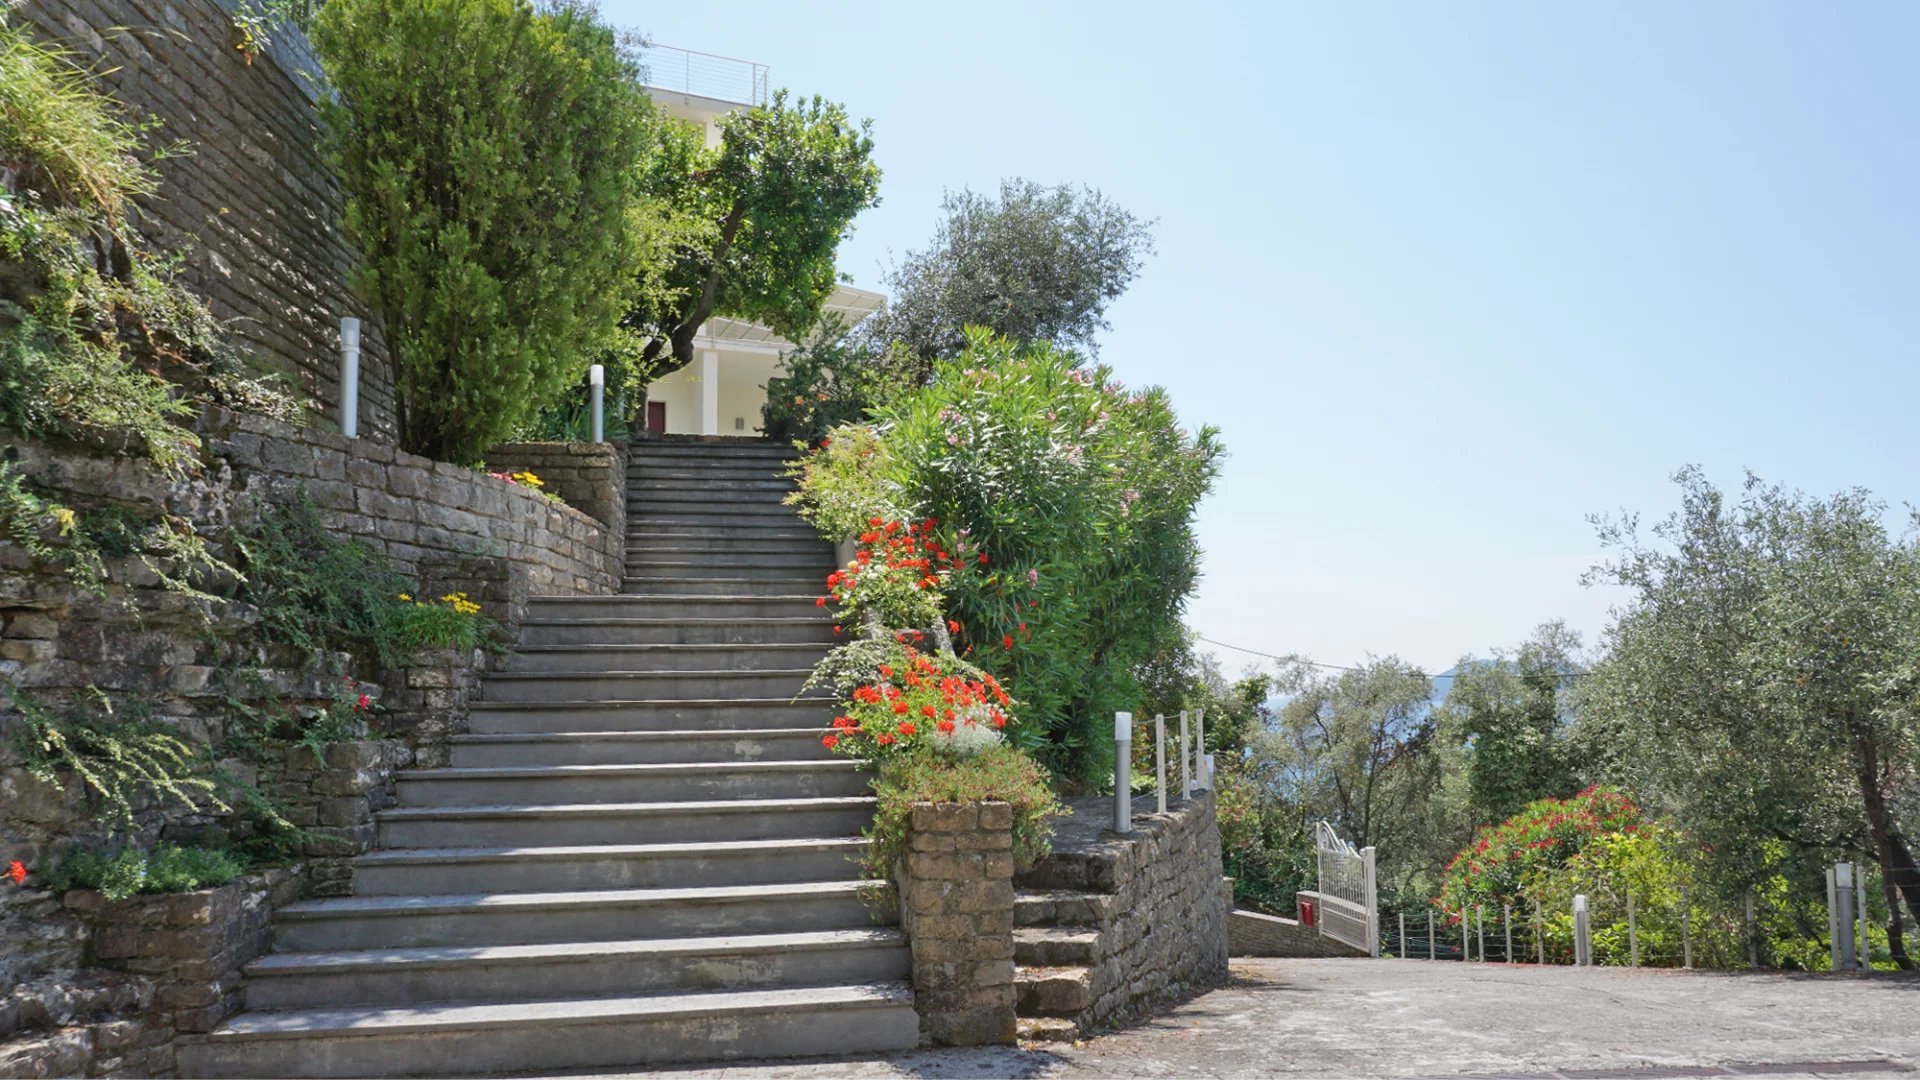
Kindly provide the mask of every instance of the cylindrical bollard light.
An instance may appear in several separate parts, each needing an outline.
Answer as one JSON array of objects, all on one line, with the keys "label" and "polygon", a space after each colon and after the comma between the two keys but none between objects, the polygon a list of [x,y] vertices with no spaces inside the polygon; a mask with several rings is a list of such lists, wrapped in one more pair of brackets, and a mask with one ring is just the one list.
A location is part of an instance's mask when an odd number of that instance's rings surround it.
[{"label": "cylindrical bollard light", "polygon": [[1156,786],[1157,798],[1157,812],[1163,815],[1167,813],[1167,782],[1166,778],[1164,718],[1163,714],[1156,714],[1154,721]]},{"label": "cylindrical bollard light", "polygon": [[1119,833],[1130,832],[1131,816],[1131,753],[1132,713],[1116,711],[1114,721],[1115,755],[1115,811],[1114,830]]},{"label": "cylindrical bollard light", "polygon": [[603,407],[604,385],[604,367],[600,364],[592,364],[589,371],[591,431],[591,442],[598,443],[604,441],[604,412]]},{"label": "cylindrical bollard light", "polygon": [[1190,767],[1190,756],[1188,714],[1187,710],[1182,710],[1180,717],[1180,769],[1183,799],[1191,799],[1193,788]]},{"label": "cylindrical bollard light", "polygon": [[1577,966],[1589,966],[1593,963],[1591,949],[1589,900],[1585,894],[1573,896],[1572,906],[1574,943],[1574,961]]},{"label": "cylindrical bollard light", "polygon": [[350,438],[357,438],[359,385],[360,381],[361,321],[353,317],[342,317],[340,321],[341,355],[340,400],[340,422],[342,434]]},{"label": "cylindrical bollard light", "polygon": [[1196,787],[1201,790],[1209,790],[1211,786],[1207,763],[1204,717],[1204,709],[1195,710],[1196,737],[1195,735]]}]

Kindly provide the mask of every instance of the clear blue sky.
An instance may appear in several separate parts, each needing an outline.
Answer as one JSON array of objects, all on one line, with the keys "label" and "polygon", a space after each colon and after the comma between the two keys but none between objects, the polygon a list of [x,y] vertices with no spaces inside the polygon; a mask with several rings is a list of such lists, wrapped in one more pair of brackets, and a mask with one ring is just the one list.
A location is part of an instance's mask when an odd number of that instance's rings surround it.
[{"label": "clear blue sky", "polygon": [[1626,507],[1656,518],[1676,503],[1668,474],[1692,461],[1729,486],[1747,469],[1814,492],[1862,484],[1895,503],[1920,499],[1920,367],[1913,358],[1920,313],[1920,80],[1911,64],[1920,6],[1856,3],[1055,5],[1015,4],[604,4],[608,17],[665,43],[767,62],[775,85],[827,96],[874,120],[884,205],[862,217],[841,261],[857,284],[877,287],[883,263],[929,236],[943,188],[991,189],[1003,175],[1093,185],[1158,224],[1159,253],[1113,313],[1102,353],[1128,383],[1167,385],[1187,422],[1219,424],[1232,455],[1199,520],[1207,573],[1189,621],[1206,637],[1338,663],[1391,652],[1436,671],[1559,616],[1594,638],[1617,596],[1577,583],[1598,552],[1584,515]]}]

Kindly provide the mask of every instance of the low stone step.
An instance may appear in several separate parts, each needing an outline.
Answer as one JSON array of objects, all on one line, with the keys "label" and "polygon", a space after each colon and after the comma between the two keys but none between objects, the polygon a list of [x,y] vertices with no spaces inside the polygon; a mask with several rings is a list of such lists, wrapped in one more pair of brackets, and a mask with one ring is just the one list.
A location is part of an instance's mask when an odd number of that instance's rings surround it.
[{"label": "low stone step", "polygon": [[181,1049],[180,1073],[200,1077],[352,1077],[436,1074],[495,1075],[584,1068],[633,1068],[696,1060],[884,1052],[917,1046],[919,1027],[910,991],[901,983],[501,1003],[243,1013],[227,1021],[202,1042]]},{"label": "low stone step", "polygon": [[766,800],[857,796],[869,790],[870,773],[862,762],[838,759],[814,761],[777,761],[619,765],[534,766],[506,768],[444,768],[401,771],[395,774],[397,798],[406,806],[433,807],[689,801],[732,799]]},{"label": "low stone step", "polygon": [[694,435],[662,435],[648,434],[634,439],[629,443],[629,456],[633,458],[677,456],[716,459],[732,456],[757,456],[794,457],[799,453],[790,442],[758,436]]},{"label": "low stone step", "polygon": [[489,768],[523,766],[551,766],[830,760],[833,753],[820,743],[831,727],[821,726],[743,731],[697,730],[466,734],[451,738],[451,766]]},{"label": "low stone step", "polygon": [[658,471],[650,471],[642,475],[629,477],[627,488],[628,495],[636,497],[655,496],[698,498],[717,492],[757,495],[764,493],[782,498],[797,488],[796,481],[777,472],[766,472],[748,469],[722,473],[718,469],[702,474],[694,470],[673,470],[679,475],[664,475]]},{"label": "low stone step", "polygon": [[550,733],[680,730],[715,730],[744,733],[769,729],[826,727],[834,714],[834,700],[822,697],[793,701],[787,698],[655,700],[618,700],[594,702],[481,702],[470,705],[470,730],[475,734]]},{"label": "low stone step", "polygon": [[910,973],[904,934],[889,927],[802,933],[489,946],[443,947],[272,954],[246,965],[245,1007],[252,1010],[547,999],[901,981]]},{"label": "low stone step", "polygon": [[819,641],[795,643],[715,644],[617,644],[524,645],[507,656],[507,673],[598,673],[610,671],[717,671],[736,672],[786,670],[812,666],[825,656],[831,645]]},{"label": "low stone step", "polygon": [[708,463],[694,463],[658,459],[629,466],[628,479],[629,488],[644,482],[701,482],[718,479],[766,480],[792,482],[787,475],[784,463],[745,461],[728,461]]},{"label": "low stone step", "polygon": [[625,594],[688,597],[779,597],[792,598],[807,597],[811,602],[824,594],[824,573],[765,578],[745,577],[708,577],[648,575],[627,577],[623,585]]},{"label": "low stone step", "polygon": [[596,673],[545,673],[529,672],[489,674],[482,682],[483,699],[493,702],[626,700],[790,697],[799,694],[812,669],[804,667],[795,669],[729,672],[723,671],[611,671]]},{"label": "low stone step", "polygon": [[1041,890],[1021,889],[1016,892],[1014,912],[1015,925],[1021,927],[1046,926],[1095,926],[1105,923],[1113,914],[1116,898],[1110,894],[1060,890]]},{"label": "low stone step", "polygon": [[1019,926],[1014,933],[1016,964],[1036,967],[1091,966],[1097,963],[1101,936],[1099,931],[1069,927],[1047,927]]},{"label": "low stone step", "polygon": [[1071,1043],[1079,1040],[1081,1033],[1077,1022],[1070,1019],[1054,1017],[1019,1017],[1016,1021],[1016,1040],[1022,1043]]},{"label": "low stone step", "polygon": [[350,897],[296,902],[276,912],[275,942],[279,951],[308,952],[448,946],[512,945],[759,933],[783,933],[868,927],[875,923],[868,900],[879,895],[871,883],[854,881],[766,885],[564,892]]},{"label": "low stone step", "polygon": [[679,645],[834,643],[834,621],[821,609],[815,608],[815,615],[783,618],[624,618],[528,620],[520,624],[521,647],[567,645]]},{"label": "low stone step", "polygon": [[1091,972],[1088,968],[1072,966],[1040,967],[1021,966],[1015,970],[1016,1011],[1020,1016],[1035,1017],[1045,1016],[1073,1018],[1093,1004]]},{"label": "low stone step", "polygon": [[816,604],[824,582],[824,577],[803,593],[785,596],[711,597],[693,598],[644,593],[585,597],[532,598],[528,605],[528,618],[535,620],[553,620],[587,618],[644,618],[667,619],[730,618],[819,618],[831,616]]},{"label": "low stone step", "polygon": [[623,843],[730,842],[857,835],[872,822],[875,799],[869,796],[774,800],[709,800],[696,802],[391,808],[377,813],[379,841],[383,848],[538,847]]},{"label": "low stone step", "polygon": [[859,875],[858,859],[869,847],[864,837],[845,837],[698,843],[612,844],[541,847],[487,847],[377,850],[354,860],[354,893],[360,896],[443,895],[461,893],[725,886],[851,880]]}]

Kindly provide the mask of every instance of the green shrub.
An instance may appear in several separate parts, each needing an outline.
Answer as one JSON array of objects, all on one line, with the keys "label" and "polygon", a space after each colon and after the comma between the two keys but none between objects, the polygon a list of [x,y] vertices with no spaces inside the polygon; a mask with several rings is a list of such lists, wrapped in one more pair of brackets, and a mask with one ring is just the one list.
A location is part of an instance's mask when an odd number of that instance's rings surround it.
[{"label": "green shrub", "polygon": [[820,442],[840,426],[862,423],[874,407],[883,405],[917,385],[911,373],[912,363],[891,351],[879,349],[854,338],[843,336],[799,347],[782,358],[782,374],[768,381],[766,402],[763,408],[763,429],[768,436],[812,445]]},{"label": "green shrub", "polygon": [[937,365],[932,382],[875,413],[890,453],[889,471],[910,509],[979,548],[978,572],[955,583],[946,596],[949,616],[961,624],[970,659],[998,674],[1046,736],[1043,759],[1062,775],[1099,785],[1111,771],[1110,716],[1136,707],[1140,692],[1136,671],[1184,632],[1180,614],[1198,578],[1199,550],[1191,529],[1195,508],[1210,488],[1220,451],[1215,431],[1182,432],[1163,390],[1127,393],[1104,366],[1082,366],[1074,355],[1043,345],[1025,348],[976,332],[960,357]]},{"label": "green shrub", "polygon": [[230,808],[215,796],[215,783],[206,777],[202,757],[170,729],[149,720],[138,702],[124,704],[122,716],[103,692],[94,691],[92,708],[78,702],[64,707],[49,706],[8,683],[0,682],[0,706],[19,715],[14,737],[25,768],[38,780],[62,791],[71,778],[78,778],[101,818],[120,827],[132,826],[135,798],[170,799],[189,811],[206,807],[224,811]]},{"label": "green shrub", "polygon": [[262,630],[269,639],[317,654],[345,652],[389,668],[403,665],[424,648],[472,649],[487,644],[499,627],[462,593],[451,593],[436,600],[414,597],[415,586],[384,553],[357,541],[337,538],[327,528],[310,502],[269,509],[254,522],[235,530],[234,538],[244,579],[237,595],[259,609]]},{"label": "green shrub", "polygon": [[538,9],[523,0],[330,0],[315,19],[313,37],[336,93],[322,104],[330,152],[347,195],[346,225],[366,256],[359,285],[382,317],[392,360],[401,443],[411,451],[446,460],[471,463],[582,376],[588,358],[615,342],[636,269],[640,173],[652,111],[611,31],[594,20],[587,5],[557,4]]},{"label": "green shrub", "polygon": [[0,6],[0,158],[13,172],[13,183],[0,191],[0,427],[40,436],[130,435],[145,454],[175,475],[190,467],[199,441],[185,425],[204,400],[286,416],[298,410],[272,379],[248,378],[223,344],[207,305],[177,283],[178,261],[148,251],[128,221],[132,199],[157,194],[154,172],[142,161],[144,129],[124,119],[116,107],[65,54],[34,43]]},{"label": "green shrub", "polygon": [[872,519],[896,520],[907,516],[906,495],[894,474],[890,443],[868,424],[847,424],[832,429],[809,455],[788,465],[798,487],[785,499],[825,537],[836,542],[850,540],[871,528]]},{"label": "green shrub", "polygon": [[161,844],[151,850],[128,848],[116,851],[80,850],[67,856],[44,876],[44,886],[57,893],[77,888],[95,889],[118,901],[139,894],[167,894],[221,886],[242,875],[247,869],[241,858],[226,850]]},{"label": "green shrub", "polygon": [[878,799],[874,822],[866,834],[871,842],[864,864],[870,877],[887,878],[896,862],[905,854],[912,805],[917,802],[956,802],[1005,801],[1012,805],[1013,854],[1017,866],[1024,868],[1048,854],[1052,832],[1051,819],[1065,811],[1050,787],[1046,773],[1032,759],[1004,742],[967,757],[953,757],[928,751],[894,756],[882,762],[873,785]]}]

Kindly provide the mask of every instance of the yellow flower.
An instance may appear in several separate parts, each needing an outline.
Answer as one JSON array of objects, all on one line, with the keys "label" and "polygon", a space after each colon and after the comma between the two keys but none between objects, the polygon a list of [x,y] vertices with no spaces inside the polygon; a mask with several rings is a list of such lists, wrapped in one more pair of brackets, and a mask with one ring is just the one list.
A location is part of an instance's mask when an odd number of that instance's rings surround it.
[{"label": "yellow flower", "polygon": [[398,593],[398,599],[405,601],[412,601],[413,597],[407,593]]},{"label": "yellow flower", "polygon": [[522,485],[538,489],[544,487],[544,483],[537,475],[527,471],[514,474],[514,479]]},{"label": "yellow flower", "polygon": [[62,506],[53,509],[50,514],[58,524],[60,533],[67,536],[72,530],[76,521],[76,512],[70,508]]}]

